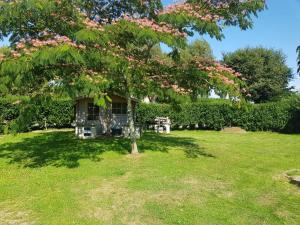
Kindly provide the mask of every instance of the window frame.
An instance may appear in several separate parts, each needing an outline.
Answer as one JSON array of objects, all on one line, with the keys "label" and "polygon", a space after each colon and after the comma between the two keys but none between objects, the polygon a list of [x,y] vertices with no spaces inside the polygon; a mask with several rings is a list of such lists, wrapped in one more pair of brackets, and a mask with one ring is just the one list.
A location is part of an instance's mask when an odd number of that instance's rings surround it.
[{"label": "window frame", "polygon": [[96,105],[93,103],[88,103],[87,110],[87,120],[90,121],[96,121],[100,120],[100,107]]},{"label": "window frame", "polygon": [[[112,114],[119,115],[127,115],[127,103],[117,102],[112,102]],[[117,105],[119,106],[116,106]]]}]

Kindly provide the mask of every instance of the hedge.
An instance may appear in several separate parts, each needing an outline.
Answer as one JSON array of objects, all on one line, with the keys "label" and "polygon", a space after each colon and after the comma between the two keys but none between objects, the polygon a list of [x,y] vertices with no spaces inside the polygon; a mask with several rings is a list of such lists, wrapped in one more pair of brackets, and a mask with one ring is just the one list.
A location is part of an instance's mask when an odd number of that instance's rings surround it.
[{"label": "hedge", "polygon": [[153,124],[154,118],[158,116],[167,117],[171,119],[173,129],[180,128],[193,128],[198,127],[199,129],[220,130],[225,127],[238,126],[250,131],[268,131],[291,132],[300,132],[300,109],[294,106],[294,102],[286,101],[262,104],[246,104],[241,107],[231,103],[230,101],[222,100],[205,100],[194,103],[182,104],[175,108],[166,104],[141,104],[138,109],[137,113],[139,122],[146,127],[151,124]]},{"label": "hedge", "polygon": [[36,129],[55,128],[64,128],[71,127],[71,124],[74,120],[74,106],[73,101],[69,100],[49,99],[42,99],[31,101],[24,99],[20,102],[21,101],[13,101],[10,99],[6,99],[0,98],[0,133],[5,133],[11,130],[15,131],[20,132],[28,131]]},{"label": "hedge", "polygon": [[[246,104],[240,107],[226,100],[219,100],[205,99],[195,103],[180,104],[175,107],[165,104],[139,104],[137,111],[137,118],[139,123],[146,127],[153,123],[156,116],[168,116],[171,120],[173,129],[184,128],[194,129],[192,128],[215,130],[220,130],[225,127],[238,126],[250,131],[273,131],[297,133],[300,132],[300,97],[287,100],[278,102],[262,104]],[[7,133],[9,130],[21,132],[28,131],[35,129],[54,128],[62,128],[71,127],[71,124],[74,120],[74,102],[70,100],[48,99],[41,99],[31,102],[25,98],[21,102],[10,99],[0,99],[0,133]]]}]

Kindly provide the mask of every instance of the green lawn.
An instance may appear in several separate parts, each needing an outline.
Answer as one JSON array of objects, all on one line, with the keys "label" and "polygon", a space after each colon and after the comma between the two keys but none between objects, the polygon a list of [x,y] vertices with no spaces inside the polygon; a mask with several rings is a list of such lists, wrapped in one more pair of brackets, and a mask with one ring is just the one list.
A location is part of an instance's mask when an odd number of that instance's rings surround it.
[{"label": "green lawn", "polygon": [[176,131],[169,135],[157,135],[150,133],[145,134],[143,140],[139,140],[139,148],[144,152],[136,157],[128,156],[127,151],[129,145],[126,139],[75,140],[72,132],[33,133],[0,137],[0,225],[19,224],[25,225],[34,224],[51,224],[55,225],[74,224],[123,224],[136,225],[145,224],[149,225],[176,224],[218,225],[223,224],[233,225],[254,224],[300,224],[300,188],[289,183],[283,175],[284,171],[300,168],[300,135],[288,135],[272,133],[227,134],[227,133],[203,131]]}]

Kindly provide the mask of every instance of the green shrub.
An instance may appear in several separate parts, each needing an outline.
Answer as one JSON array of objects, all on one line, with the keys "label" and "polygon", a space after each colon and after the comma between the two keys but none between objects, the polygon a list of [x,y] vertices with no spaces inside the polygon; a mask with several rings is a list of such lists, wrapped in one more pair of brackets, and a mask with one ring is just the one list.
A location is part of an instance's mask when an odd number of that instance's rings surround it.
[{"label": "green shrub", "polygon": [[182,104],[175,108],[170,105],[152,104],[140,104],[137,113],[138,121],[145,126],[152,124],[156,116],[170,117],[173,128],[183,127],[184,128],[192,128],[197,127],[201,129],[219,130],[225,127],[238,126],[250,131],[275,131],[296,132],[300,131],[299,117],[300,109],[294,106],[299,104],[299,98],[297,103],[291,100],[261,104],[246,104],[239,107],[229,101],[223,100],[209,100],[200,101],[196,103],[192,103]]},{"label": "green shrub", "polygon": [[206,129],[213,129],[218,130],[226,126],[230,126],[232,119],[234,111],[232,104],[228,101],[210,101],[206,100],[202,102],[182,104],[175,108],[170,105],[152,104],[140,104],[137,113],[138,120],[141,124],[146,125],[152,124],[154,120],[157,116],[169,117],[171,119],[173,128],[184,127],[195,127],[197,124],[199,128]]},{"label": "green shrub", "polygon": [[20,112],[20,107],[18,103],[15,99],[7,98],[0,98],[0,133],[7,133],[4,131],[8,129],[8,123],[18,117]]},{"label": "green shrub", "polygon": [[291,109],[290,105],[287,105],[281,102],[274,102],[276,103],[271,103],[252,105],[237,110],[236,114],[236,118],[233,125],[239,126],[247,130],[256,131],[284,131],[291,117]]},{"label": "green shrub", "polygon": [[48,99],[40,99],[28,100],[28,99],[20,101],[15,101],[11,99],[6,99],[2,98],[0,101],[0,133],[4,133],[5,130],[9,129],[10,131],[23,132],[35,129],[56,128],[61,128],[70,127],[74,119],[74,106],[73,101],[69,100],[63,100],[47,98]]},{"label": "green shrub", "polygon": [[[137,114],[138,122],[146,127],[154,122],[155,117],[159,116],[170,117],[173,129],[182,128],[193,128],[197,127],[200,129],[219,130],[225,127],[238,126],[250,131],[274,131],[295,133],[300,132],[300,97],[296,95],[283,101],[263,104],[246,104],[240,107],[226,100],[204,99],[198,102],[182,104],[174,106],[167,104],[140,104],[137,109]],[[0,99],[0,133],[4,133],[11,131],[23,132],[35,129],[56,128],[61,128],[70,127],[74,119],[74,106],[73,101],[69,100],[53,99],[39,99],[31,100],[24,98],[21,102],[15,99]]]}]

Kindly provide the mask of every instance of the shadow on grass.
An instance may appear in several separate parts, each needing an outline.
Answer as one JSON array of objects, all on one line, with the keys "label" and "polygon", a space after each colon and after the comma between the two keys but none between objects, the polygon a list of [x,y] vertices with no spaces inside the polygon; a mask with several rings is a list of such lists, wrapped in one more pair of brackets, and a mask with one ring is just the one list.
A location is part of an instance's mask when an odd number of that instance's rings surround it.
[{"label": "shadow on grass", "polygon": [[[7,158],[10,163],[16,163],[24,167],[36,168],[50,165],[52,166],[74,168],[79,166],[79,159],[89,159],[93,161],[101,161],[101,154],[107,151],[113,151],[122,154],[127,154],[130,147],[129,140],[121,138],[104,138],[92,140],[80,140],[76,138],[72,132],[52,132],[50,133],[44,133],[32,138],[26,138],[21,141],[16,143],[7,143],[0,145],[0,158]],[[186,138],[167,136],[163,136],[152,133],[146,133],[139,142],[139,149],[141,152],[150,151],[155,151],[168,152],[168,149],[176,148],[182,149],[188,158],[196,158],[200,156],[211,157],[215,157],[212,155],[207,153],[194,142],[195,140],[191,138]]]}]

